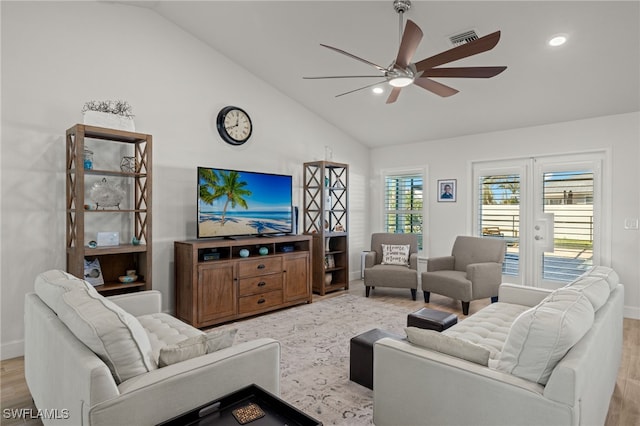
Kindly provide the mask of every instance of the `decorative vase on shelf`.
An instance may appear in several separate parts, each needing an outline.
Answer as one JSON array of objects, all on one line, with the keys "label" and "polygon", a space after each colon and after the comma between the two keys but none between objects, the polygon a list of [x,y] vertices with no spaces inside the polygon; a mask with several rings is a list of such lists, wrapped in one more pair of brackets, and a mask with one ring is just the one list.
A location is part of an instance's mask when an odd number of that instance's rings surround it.
[{"label": "decorative vase on shelf", "polygon": [[83,113],[84,116],[83,121],[84,124],[121,130],[130,131],[135,131],[135,126],[133,118],[105,112],[88,110]]},{"label": "decorative vase on shelf", "polygon": [[326,273],[325,274],[325,285],[330,286],[332,282],[332,273],[330,272]]}]

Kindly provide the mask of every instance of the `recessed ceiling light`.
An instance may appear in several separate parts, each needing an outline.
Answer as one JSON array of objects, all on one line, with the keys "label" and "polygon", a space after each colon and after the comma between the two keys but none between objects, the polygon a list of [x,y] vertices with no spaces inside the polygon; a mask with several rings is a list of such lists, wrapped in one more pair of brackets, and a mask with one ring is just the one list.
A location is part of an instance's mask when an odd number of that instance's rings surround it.
[{"label": "recessed ceiling light", "polygon": [[553,36],[548,42],[549,45],[553,47],[561,46],[561,45],[565,44],[567,40],[567,36],[563,34],[560,34]]},{"label": "recessed ceiling light", "polygon": [[384,89],[380,87],[375,87],[372,89],[373,93],[378,94],[382,94],[384,91]]}]

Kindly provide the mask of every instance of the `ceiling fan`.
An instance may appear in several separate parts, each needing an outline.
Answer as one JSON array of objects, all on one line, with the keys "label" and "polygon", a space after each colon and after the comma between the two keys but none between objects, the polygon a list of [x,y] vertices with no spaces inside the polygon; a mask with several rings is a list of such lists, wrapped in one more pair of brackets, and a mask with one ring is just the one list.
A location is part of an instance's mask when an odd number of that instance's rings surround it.
[{"label": "ceiling fan", "polygon": [[[414,54],[423,36],[421,29],[412,21],[408,19],[403,33],[403,15],[411,6],[411,0],[394,0],[393,5],[399,16],[400,37],[401,41],[396,59],[387,67],[383,67],[374,63],[332,46],[321,44],[322,46],[369,65],[376,69],[383,74],[385,80],[336,95],[338,97],[381,84],[386,83],[392,86],[392,90],[386,102],[388,104],[397,100],[402,88],[414,84],[439,96],[446,97],[456,94],[458,90],[431,79],[432,77],[439,78],[489,78],[499,74],[505,70],[507,66],[477,67],[438,67],[445,64],[490,50],[497,45],[501,33],[498,31],[417,62],[411,62]],[[372,75],[302,77],[306,79],[370,78],[381,78],[379,74]]]}]

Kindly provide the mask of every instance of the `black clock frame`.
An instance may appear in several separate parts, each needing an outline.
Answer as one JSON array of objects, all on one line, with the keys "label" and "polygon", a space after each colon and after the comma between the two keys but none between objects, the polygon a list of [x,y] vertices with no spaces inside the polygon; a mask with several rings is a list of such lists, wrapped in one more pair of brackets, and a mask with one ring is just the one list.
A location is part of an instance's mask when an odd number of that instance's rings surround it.
[{"label": "black clock frame", "polygon": [[[228,143],[232,145],[238,146],[243,144],[248,141],[252,134],[253,129],[253,125],[250,117],[248,113],[241,108],[233,106],[227,106],[222,108],[218,114],[216,122],[217,126],[218,132],[223,140]],[[225,116],[230,112],[236,110],[242,112],[246,116],[249,121],[250,128],[247,137],[242,140],[237,140],[231,137],[226,130],[224,126]]]}]

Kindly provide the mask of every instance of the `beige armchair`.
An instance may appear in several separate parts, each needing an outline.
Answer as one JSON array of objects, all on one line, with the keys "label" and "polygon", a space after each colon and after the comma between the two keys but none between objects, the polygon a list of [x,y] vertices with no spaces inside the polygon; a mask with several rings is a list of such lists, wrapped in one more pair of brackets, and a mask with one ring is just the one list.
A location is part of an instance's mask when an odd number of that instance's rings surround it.
[{"label": "beige armchair", "polygon": [[[416,296],[418,284],[417,265],[418,255],[418,245],[417,234],[373,233],[371,239],[371,251],[367,253],[365,259],[364,280],[366,297],[369,297],[370,289],[377,287],[383,287],[406,288],[410,289],[413,300],[416,300]],[[388,263],[383,262],[383,245],[409,245],[406,263],[402,264]]]},{"label": "beige armchair", "polygon": [[491,297],[493,303],[497,300],[498,290],[502,277],[502,266],[505,254],[506,244],[503,239],[490,237],[483,238],[479,237],[458,236],[455,241],[451,256],[432,258],[428,259],[427,272],[423,272],[421,276],[425,303],[429,303],[430,291],[461,301],[464,316],[469,314],[469,301]]}]

